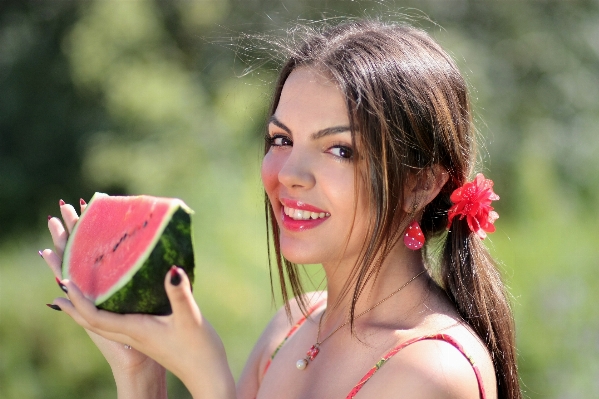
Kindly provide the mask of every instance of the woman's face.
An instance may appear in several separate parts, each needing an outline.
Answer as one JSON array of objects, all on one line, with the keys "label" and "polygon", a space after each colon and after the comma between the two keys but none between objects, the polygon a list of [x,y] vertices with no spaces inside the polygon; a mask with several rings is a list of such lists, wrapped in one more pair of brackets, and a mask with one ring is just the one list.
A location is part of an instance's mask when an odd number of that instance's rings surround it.
[{"label": "woman's face", "polygon": [[358,192],[357,205],[354,174],[354,151],[345,99],[336,84],[314,69],[303,67],[293,71],[285,82],[277,108],[268,125],[268,138],[271,142],[271,146],[262,163],[262,180],[280,228],[280,244],[283,255],[292,262],[302,264],[336,262],[347,260],[354,262],[364,241],[367,222],[366,200],[362,189]]}]

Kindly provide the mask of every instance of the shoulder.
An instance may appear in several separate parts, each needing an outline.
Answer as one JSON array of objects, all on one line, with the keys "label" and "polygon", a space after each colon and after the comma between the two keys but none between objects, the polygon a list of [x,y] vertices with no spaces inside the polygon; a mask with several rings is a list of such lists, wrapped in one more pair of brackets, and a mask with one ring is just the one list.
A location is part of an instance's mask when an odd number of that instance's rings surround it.
[{"label": "shoulder", "polygon": [[[290,319],[288,316],[284,305],[274,315],[265,329],[261,337],[264,341],[279,344],[289,332],[290,329],[304,317],[297,298],[292,298],[288,303],[290,311]],[[316,310],[314,306],[323,307],[326,303],[327,293],[324,291],[314,291],[303,294],[303,300],[308,312]]]},{"label": "shoulder", "polygon": [[[277,348],[283,341],[294,325],[304,317],[299,305],[297,298],[293,298],[288,302],[291,314],[291,321],[286,312],[285,306],[282,306],[274,315],[262,333],[249,356],[248,360],[239,379],[238,386],[239,398],[254,398],[260,384],[264,371],[271,356]],[[325,301],[327,296],[326,292],[320,291],[304,293],[304,300],[308,310],[316,305]]]},{"label": "shoulder", "polygon": [[[480,399],[478,380],[473,367],[466,355],[453,345],[449,340],[435,339],[422,339],[405,347],[388,361],[376,374],[379,381],[375,384],[366,384],[363,390],[372,389],[367,396],[374,397],[407,397],[423,399],[432,398],[443,398]],[[491,362],[486,354],[481,360],[478,356],[469,358],[476,364],[478,360]],[[494,383],[494,374],[488,378],[483,378],[483,385]]]},{"label": "shoulder", "polygon": [[[301,310],[297,298],[292,298],[288,303],[291,317],[288,316],[284,305],[276,312],[263,332],[255,347],[263,352],[262,362],[262,366],[266,366],[266,362],[281,343],[290,332],[293,327],[305,317]],[[327,293],[323,291],[314,291],[303,294],[303,299],[308,312],[317,310],[314,306],[324,307],[326,303]]]}]

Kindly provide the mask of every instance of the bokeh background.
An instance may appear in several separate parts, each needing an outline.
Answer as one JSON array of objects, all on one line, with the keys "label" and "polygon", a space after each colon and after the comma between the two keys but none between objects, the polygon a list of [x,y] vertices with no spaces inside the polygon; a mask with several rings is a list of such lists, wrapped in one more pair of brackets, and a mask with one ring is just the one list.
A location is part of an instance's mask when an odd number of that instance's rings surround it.
[{"label": "bokeh background", "polygon": [[[263,33],[280,38],[296,22],[368,16],[407,21],[430,32],[454,57],[471,85],[477,125],[485,139],[481,155],[481,170],[495,181],[500,196],[498,230],[487,242],[499,261],[510,290],[517,323],[519,363],[524,390],[527,398],[599,398],[599,136],[599,1],[438,1],[162,0],[13,0],[0,1],[0,398],[103,398],[116,397],[110,369],[84,332],[64,315],[43,306],[61,293],[37,251],[52,246],[46,227],[46,215],[58,215],[58,199],[76,204],[81,196],[88,200],[96,190],[116,194],[148,194],[183,198],[196,212],[194,229],[197,254],[196,300],[224,339],[233,372],[238,376],[251,347],[278,305],[270,297],[259,168],[264,121],[276,66],[273,53],[263,41],[245,37]],[[191,397],[178,380],[169,376],[171,398]],[[311,276],[318,286],[318,274]]]}]

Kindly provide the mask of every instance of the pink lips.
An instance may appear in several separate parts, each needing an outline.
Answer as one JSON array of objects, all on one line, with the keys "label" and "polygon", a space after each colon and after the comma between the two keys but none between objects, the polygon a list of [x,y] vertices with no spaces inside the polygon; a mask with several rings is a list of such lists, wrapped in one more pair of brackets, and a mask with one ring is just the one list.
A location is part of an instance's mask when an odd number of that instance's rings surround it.
[{"label": "pink lips", "polygon": [[[301,220],[295,220],[285,214],[283,206],[281,209],[281,218],[283,227],[288,230],[293,231],[302,231],[314,228],[321,224],[328,219],[328,217],[315,219]],[[326,211],[308,204],[299,201],[282,198],[280,199],[284,206],[295,209],[317,213],[326,213]]]}]

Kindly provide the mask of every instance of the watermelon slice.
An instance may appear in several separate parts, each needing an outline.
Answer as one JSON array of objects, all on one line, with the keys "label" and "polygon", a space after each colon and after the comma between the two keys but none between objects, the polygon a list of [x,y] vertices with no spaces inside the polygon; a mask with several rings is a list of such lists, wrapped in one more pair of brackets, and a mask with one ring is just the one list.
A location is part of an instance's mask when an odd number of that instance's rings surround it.
[{"label": "watermelon slice", "polygon": [[94,302],[98,308],[118,313],[143,313],[163,315],[173,312],[164,288],[165,276],[173,264],[184,269],[193,283],[194,261],[191,230],[191,209],[182,201],[178,199],[143,196],[111,196],[101,193],[96,193],[72,231],[65,248],[62,266],[63,278],[69,279],[77,285],[85,296]]}]

